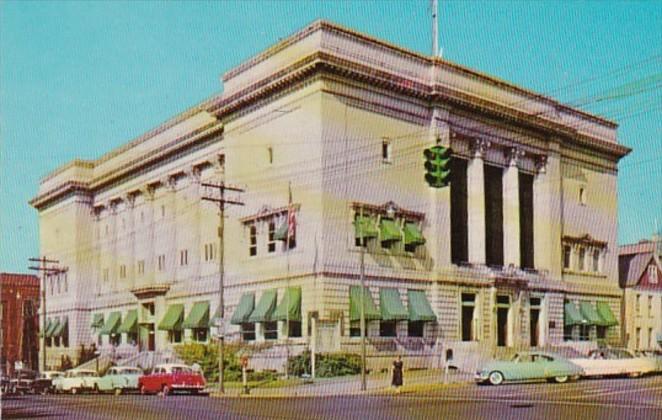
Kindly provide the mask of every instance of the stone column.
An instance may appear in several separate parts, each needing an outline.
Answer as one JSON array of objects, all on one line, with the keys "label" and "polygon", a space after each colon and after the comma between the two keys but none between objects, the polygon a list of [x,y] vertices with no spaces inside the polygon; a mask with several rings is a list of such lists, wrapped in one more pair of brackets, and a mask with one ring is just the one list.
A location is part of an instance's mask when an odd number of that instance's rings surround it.
[{"label": "stone column", "polygon": [[202,263],[201,252],[202,245],[201,242],[201,209],[202,203],[201,196],[201,176],[199,167],[193,167],[185,173],[189,180],[190,201],[193,207],[192,215],[190,219],[191,223],[185,228],[190,229],[190,236],[189,263],[191,277],[196,281],[200,278],[201,272],[200,268]]},{"label": "stone column", "polygon": [[558,154],[553,152],[554,144],[550,144],[550,154],[546,156],[538,156],[537,161],[537,174],[534,180],[533,188],[534,228],[534,265],[536,269],[549,271],[551,277],[560,280],[562,268],[561,231],[562,227],[561,188],[561,181],[560,158]]},{"label": "stone column", "polygon": [[[451,254],[450,243],[451,231],[450,208],[450,186],[442,188],[428,188],[430,196],[430,216],[426,223],[430,231],[430,235],[426,235],[429,239],[429,248],[437,269],[450,266],[451,262]],[[429,145],[439,144],[445,147],[451,147],[450,129],[449,125],[444,121],[448,121],[448,111],[437,108],[432,112],[429,134]]]},{"label": "stone column", "polygon": [[470,263],[481,264],[485,264],[486,260],[486,248],[485,244],[486,236],[485,209],[484,174],[484,154],[490,143],[484,140],[476,140],[472,146],[472,159],[468,162],[467,175],[468,239],[468,257]]},{"label": "stone column", "polygon": [[136,284],[135,278],[137,273],[136,266],[136,258],[135,254],[136,250],[136,243],[135,220],[134,214],[135,198],[135,194],[129,193],[124,198],[127,215],[126,220],[126,228],[127,233],[126,237],[128,242],[128,255],[126,259],[127,271],[127,283],[126,281],[127,290],[130,290],[134,288]]},{"label": "stone column", "polygon": [[117,290],[117,281],[119,276],[118,263],[118,241],[119,239],[117,222],[118,214],[118,201],[113,199],[110,203],[109,226],[110,257],[110,262],[108,267],[109,271],[109,276],[110,290],[114,292]]},{"label": "stone column", "polygon": [[520,158],[525,153],[517,148],[512,148],[508,150],[508,165],[504,171],[503,182],[503,236],[504,266],[512,265],[516,267],[520,267],[520,223],[519,188],[519,177],[518,162]]},{"label": "stone column", "polygon": [[174,176],[167,176],[161,181],[166,191],[167,196],[165,203],[166,214],[163,222],[165,229],[164,239],[169,242],[165,253],[165,262],[166,266],[164,271],[165,278],[161,278],[167,282],[177,279],[177,271],[179,264],[179,256],[177,238],[177,209],[175,197],[176,191],[176,180]]},{"label": "stone column", "polygon": [[142,286],[154,284],[155,280],[156,264],[155,257],[155,220],[154,197],[154,188],[148,185],[141,189],[141,192],[144,198],[144,215],[145,219],[142,226],[147,226],[145,237],[148,238],[146,242],[141,245],[148,249],[145,255],[145,263]]}]

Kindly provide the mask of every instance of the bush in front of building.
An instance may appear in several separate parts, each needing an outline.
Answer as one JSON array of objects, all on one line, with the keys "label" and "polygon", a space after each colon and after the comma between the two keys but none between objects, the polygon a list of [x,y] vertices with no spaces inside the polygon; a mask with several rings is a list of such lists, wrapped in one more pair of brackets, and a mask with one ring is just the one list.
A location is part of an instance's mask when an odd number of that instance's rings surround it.
[{"label": "bush in front of building", "polygon": [[[361,370],[361,360],[359,355],[351,353],[335,353],[331,354],[316,354],[316,377],[335,377],[359,374]],[[301,376],[305,374],[311,374],[311,351],[305,350],[302,354],[288,358],[288,362],[289,374],[296,376]]]}]

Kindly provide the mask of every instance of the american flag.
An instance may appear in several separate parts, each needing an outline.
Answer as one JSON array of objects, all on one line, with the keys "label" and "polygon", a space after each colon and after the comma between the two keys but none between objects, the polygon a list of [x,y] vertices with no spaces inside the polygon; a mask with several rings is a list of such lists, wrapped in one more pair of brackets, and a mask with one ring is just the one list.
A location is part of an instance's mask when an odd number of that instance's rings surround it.
[{"label": "american flag", "polygon": [[288,231],[287,236],[288,242],[295,238],[296,226],[296,220],[295,209],[292,202],[292,198],[291,183],[288,186],[289,197],[288,208]]}]

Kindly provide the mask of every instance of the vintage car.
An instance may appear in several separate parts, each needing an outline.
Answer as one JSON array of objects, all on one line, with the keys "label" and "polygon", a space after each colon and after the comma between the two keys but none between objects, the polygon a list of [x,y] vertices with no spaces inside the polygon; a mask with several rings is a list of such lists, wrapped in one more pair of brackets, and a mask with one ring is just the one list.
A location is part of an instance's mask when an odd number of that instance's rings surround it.
[{"label": "vintage car", "polygon": [[0,374],[0,393],[5,394],[9,392],[9,390],[10,378],[4,374]]},{"label": "vintage car", "polygon": [[475,379],[477,383],[489,383],[493,385],[499,385],[505,381],[514,382],[546,379],[551,382],[563,383],[571,379],[577,379],[583,373],[580,368],[561,356],[550,353],[542,352],[519,352],[509,361],[492,361],[476,372]]},{"label": "vintage car", "polygon": [[656,367],[655,372],[662,372],[662,351],[658,350],[648,350],[644,351],[635,351],[635,356],[649,358],[655,361]]},{"label": "vintage car", "polygon": [[167,395],[173,392],[189,392],[195,394],[202,392],[205,388],[206,382],[203,376],[188,366],[180,364],[163,364],[155,366],[151,373],[140,377],[138,381],[139,390],[141,394],[160,393]]},{"label": "vintage car", "polygon": [[24,394],[32,392],[32,385],[37,376],[37,372],[27,369],[21,369],[14,372],[14,377],[10,379],[9,388],[9,393],[20,394]]},{"label": "vintage car", "polygon": [[53,380],[64,375],[64,372],[54,371],[46,371],[40,373],[37,378],[33,381],[32,386],[32,392],[36,394],[45,394],[54,392],[53,384]]},{"label": "vintage car", "polygon": [[99,392],[112,392],[118,395],[125,392],[138,390],[138,379],[144,373],[141,369],[133,367],[112,367],[107,371],[105,375],[96,381],[96,390]]},{"label": "vintage car", "polygon": [[656,363],[654,359],[646,357],[638,357],[631,351],[626,349],[610,348],[591,350],[586,358],[578,358],[570,359],[570,361],[581,367],[585,377],[600,376],[627,375],[631,377],[636,377],[656,371]]},{"label": "vintage car", "polygon": [[90,391],[94,390],[96,386],[96,382],[99,378],[97,372],[93,370],[81,369],[72,369],[65,372],[64,375],[53,380],[53,386],[56,393],[70,392],[72,394],[76,394],[80,392]]}]

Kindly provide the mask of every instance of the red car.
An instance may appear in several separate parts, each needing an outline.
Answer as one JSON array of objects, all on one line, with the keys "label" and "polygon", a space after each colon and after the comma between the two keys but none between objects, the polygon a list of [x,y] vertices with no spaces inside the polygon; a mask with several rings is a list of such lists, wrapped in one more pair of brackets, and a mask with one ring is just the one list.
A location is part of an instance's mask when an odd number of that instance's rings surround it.
[{"label": "red car", "polygon": [[146,375],[140,376],[138,380],[138,386],[141,394],[158,393],[162,392],[165,395],[175,392],[189,392],[193,394],[197,394],[205,389],[206,382],[201,373],[196,372],[188,366],[179,364],[162,364],[155,367],[150,374]]}]

